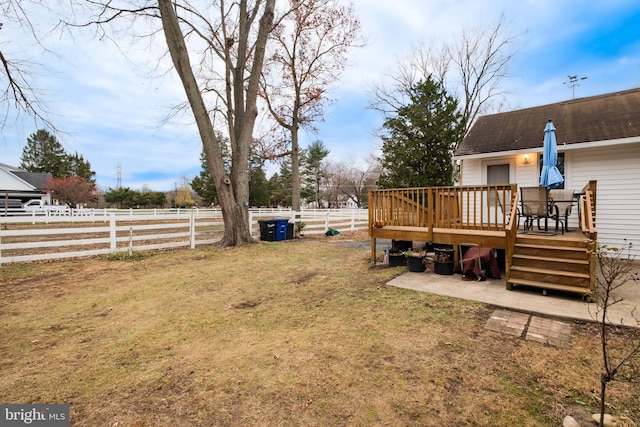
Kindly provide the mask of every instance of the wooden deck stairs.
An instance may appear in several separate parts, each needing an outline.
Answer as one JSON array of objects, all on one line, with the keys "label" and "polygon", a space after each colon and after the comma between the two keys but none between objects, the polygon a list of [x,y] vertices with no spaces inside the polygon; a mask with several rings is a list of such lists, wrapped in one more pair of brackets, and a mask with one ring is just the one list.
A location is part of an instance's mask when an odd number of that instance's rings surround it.
[{"label": "wooden deck stairs", "polygon": [[515,286],[528,286],[542,289],[544,295],[549,289],[583,294],[585,297],[594,291],[593,274],[592,270],[595,266],[593,259],[592,241],[582,237],[562,239],[551,239],[547,236],[525,235],[518,235],[513,251],[511,267],[507,279],[507,289],[511,289]]}]

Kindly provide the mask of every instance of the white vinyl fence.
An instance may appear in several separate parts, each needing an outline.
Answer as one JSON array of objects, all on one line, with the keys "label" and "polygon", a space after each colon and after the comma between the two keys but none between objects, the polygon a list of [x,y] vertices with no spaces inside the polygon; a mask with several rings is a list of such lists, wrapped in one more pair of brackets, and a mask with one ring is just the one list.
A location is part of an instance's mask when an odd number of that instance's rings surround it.
[{"label": "white vinyl fence", "polygon": [[[68,211],[66,215],[37,215],[0,217],[0,264],[91,256],[130,251],[141,251],[182,247],[194,248],[198,245],[215,243],[222,237],[224,228],[221,211],[212,209],[120,210],[87,209],[80,211]],[[276,219],[286,219],[290,222],[302,222],[306,224],[304,231],[305,235],[324,234],[329,228],[341,231],[368,229],[368,210],[309,210],[294,212],[290,210],[253,209],[248,212],[252,237],[260,238],[259,220]]]}]

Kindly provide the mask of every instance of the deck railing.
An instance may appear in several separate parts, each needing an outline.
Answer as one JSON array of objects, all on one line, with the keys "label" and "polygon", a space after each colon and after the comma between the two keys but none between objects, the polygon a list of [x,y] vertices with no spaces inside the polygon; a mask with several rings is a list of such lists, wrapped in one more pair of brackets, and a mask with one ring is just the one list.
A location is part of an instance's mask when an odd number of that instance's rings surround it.
[{"label": "deck railing", "polygon": [[372,226],[400,226],[438,228],[504,231],[515,216],[517,199],[517,184],[499,185],[407,188],[397,189],[374,190],[369,193],[369,221]]},{"label": "deck railing", "polygon": [[580,224],[580,228],[584,234],[592,240],[597,241],[596,216],[596,195],[597,181],[589,181],[585,187],[582,190],[579,201],[580,205],[579,213],[581,213],[579,218]]}]

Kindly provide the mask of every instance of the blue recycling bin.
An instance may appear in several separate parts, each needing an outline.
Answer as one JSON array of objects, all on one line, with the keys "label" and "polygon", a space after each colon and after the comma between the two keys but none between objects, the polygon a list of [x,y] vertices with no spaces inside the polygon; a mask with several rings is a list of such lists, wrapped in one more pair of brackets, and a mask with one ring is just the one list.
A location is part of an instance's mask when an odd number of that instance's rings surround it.
[{"label": "blue recycling bin", "polygon": [[287,234],[288,223],[288,219],[284,218],[277,218],[273,221],[275,221],[274,240],[277,241],[281,241],[286,240]]}]

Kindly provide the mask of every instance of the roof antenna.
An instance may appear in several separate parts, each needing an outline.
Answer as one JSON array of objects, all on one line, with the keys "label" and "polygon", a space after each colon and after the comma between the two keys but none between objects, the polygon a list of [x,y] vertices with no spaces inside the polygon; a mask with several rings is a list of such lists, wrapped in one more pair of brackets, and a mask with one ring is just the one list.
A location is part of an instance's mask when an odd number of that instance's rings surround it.
[{"label": "roof antenna", "polygon": [[587,79],[587,77],[586,76],[578,78],[578,76],[576,75],[570,75],[568,76],[569,80],[568,82],[563,82],[563,84],[567,85],[571,88],[572,92],[572,99],[576,98],[575,97],[575,86],[579,86],[579,85],[578,81]]}]

